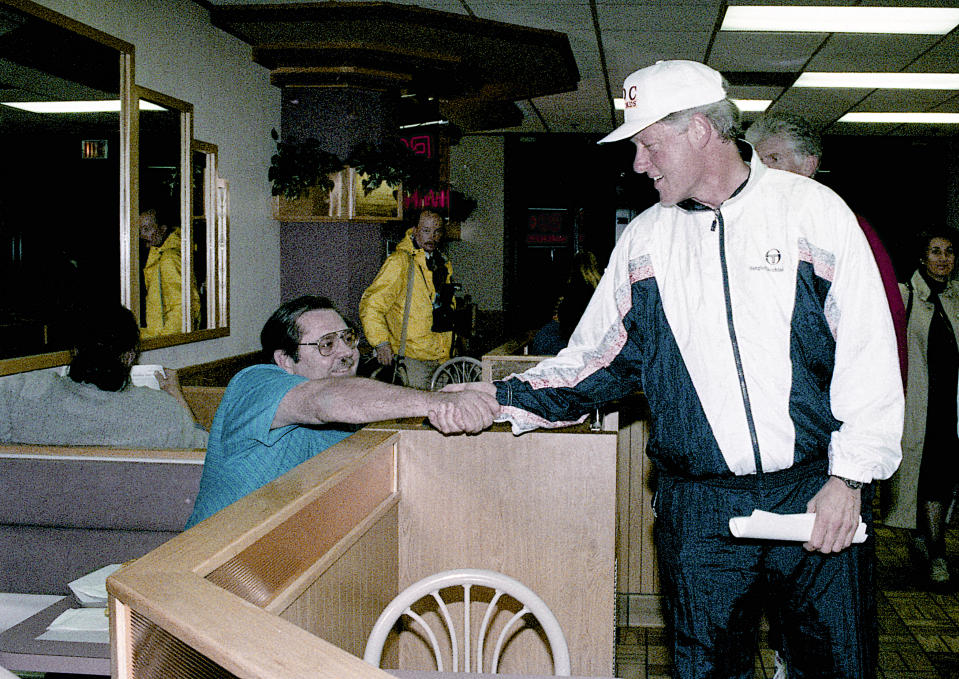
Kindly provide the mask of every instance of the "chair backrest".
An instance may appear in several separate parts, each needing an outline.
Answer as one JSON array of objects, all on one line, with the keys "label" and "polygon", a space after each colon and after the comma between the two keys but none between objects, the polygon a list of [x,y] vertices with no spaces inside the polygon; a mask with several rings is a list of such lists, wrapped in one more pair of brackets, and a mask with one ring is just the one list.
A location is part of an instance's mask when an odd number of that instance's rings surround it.
[{"label": "chair backrest", "polygon": [[448,384],[471,382],[476,382],[482,380],[482,363],[477,359],[466,356],[458,356],[444,362],[432,373],[430,391],[438,391]]},{"label": "chair backrest", "polygon": [[[555,676],[570,676],[570,659],[565,637],[554,615],[542,599],[519,581],[494,571],[477,569],[458,569],[441,572],[427,577],[409,586],[386,607],[377,620],[368,639],[364,655],[365,662],[379,666],[386,638],[399,619],[405,615],[418,624],[427,636],[439,671],[444,671],[440,642],[436,633],[422,615],[413,610],[413,605],[425,599],[431,599],[439,609],[435,624],[444,628],[448,638],[453,672],[483,672],[484,647],[491,629],[490,625],[496,611],[502,610],[503,594],[513,599],[522,606],[499,630],[491,658],[491,666],[488,671],[495,674],[505,642],[519,627],[515,625],[528,613],[536,618],[550,644]],[[475,655],[471,653],[473,647],[471,609],[480,605],[470,594],[473,586],[491,589],[495,593],[489,601],[475,637]],[[448,604],[459,600],[458,593],[462,590],[463,623],[458,635]],[[443,598],[441,590],[456,588],[447,598]],[[460,648],[462,648],[463,668],[460,668]],[[462,636],[462,644],[457,640]]]}]

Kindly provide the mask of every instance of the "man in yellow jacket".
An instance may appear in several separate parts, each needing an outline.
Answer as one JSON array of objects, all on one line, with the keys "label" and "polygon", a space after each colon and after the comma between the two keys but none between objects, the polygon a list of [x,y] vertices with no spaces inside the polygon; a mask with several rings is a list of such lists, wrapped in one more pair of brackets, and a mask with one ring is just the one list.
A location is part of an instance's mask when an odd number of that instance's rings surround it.
[{"label": "man in yellow jacket", "polygon": [[384,263],[371,285],[366,289],[360,301],[359,314],[368,341],[375,348],[378,362],[388,366],[405,348],[404,361],[408,386],[429,390],[432,374],[439,365],[450,357],[452,338],[452,266],[439,251],[444,226],[442,216],[435,211],[423,210],[419,215],[416,226],[411,228]]},{"label": "man in yellow jacket", "polygon": [[[146,327],[140,332],[143,339],[183,332],[182,323],[182,282],[181,272],[182,266],[180,229],[169,226],[168,220],[159,220],[157,210],[152,208],[140,213],[140,239],[150,247],[148,256],[143,268],[146,300]],[[191,329],[198,329],[200,314],[200,298],[195,279],[191,271],[190,278],[190,291]]]}]

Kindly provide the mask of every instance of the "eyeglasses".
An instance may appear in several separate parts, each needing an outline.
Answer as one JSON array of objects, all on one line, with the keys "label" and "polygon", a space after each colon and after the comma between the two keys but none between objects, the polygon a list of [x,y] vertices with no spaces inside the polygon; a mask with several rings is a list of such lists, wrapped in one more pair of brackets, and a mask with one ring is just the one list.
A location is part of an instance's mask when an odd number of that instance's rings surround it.
[{"label": "eyeglasses", "polygon": [[299,346],[316,346],[319,352],[323,356],[330,356],[334,351],[337,339],[341,340],[345,345],[351,349],[356,348],[359,340],[357,332],[353,328],[348,328],[341,331],[329,333],[312,342],[304,343],[299,343]]}]

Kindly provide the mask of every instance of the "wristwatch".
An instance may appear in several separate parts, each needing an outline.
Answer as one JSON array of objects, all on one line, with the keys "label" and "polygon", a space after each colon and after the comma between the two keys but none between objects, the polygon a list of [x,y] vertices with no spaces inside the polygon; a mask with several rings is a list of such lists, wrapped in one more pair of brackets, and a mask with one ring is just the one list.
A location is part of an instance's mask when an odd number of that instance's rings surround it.
[{"label": "wristwatch", "polygon": [[843,482],[848,488],[856,490],[857,489],[861,489],[864,487],[865,483],[861,481],[852,480],[847,478],[836,475],[831,475]]}]

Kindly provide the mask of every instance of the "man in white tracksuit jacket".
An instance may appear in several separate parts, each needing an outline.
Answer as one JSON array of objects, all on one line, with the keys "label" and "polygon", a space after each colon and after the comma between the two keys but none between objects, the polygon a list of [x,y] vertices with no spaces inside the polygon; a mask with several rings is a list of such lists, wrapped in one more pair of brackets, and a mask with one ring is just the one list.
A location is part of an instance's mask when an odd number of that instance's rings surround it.
[{"label": "man in white tracksuit jacket", "polygon": [[[875,677],[877,644],[872,579],[872,542],[850,545],[860,516],[870,525],[870,482],[891,476],[900,461],[903,398],[893,326],[875,261],[852,212],[831,190],[805,177],[765,167],[749,147],[737,148],[738,116],[719,73],[695,62],[670,61],[637,71],[625,81],[626,123],[602,141],[631,139],[637,148],[634,170],[651,176],[662,201],[637,217],[625,231],[567,349],[522,374],[482,387],[496,396],[515,433],[579,420],[602,403],[642,390],[649,400],[652,428],[647,452],[657,468],[656,540],[677,677],[752,677],[759,612],[764,609],[779,624],[790,677]],[[816,512],[812,537],[805,543],[735,539],[729,533],[729,518],[750,514],[755,508],[778,513]]]}]

